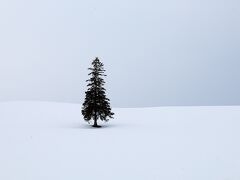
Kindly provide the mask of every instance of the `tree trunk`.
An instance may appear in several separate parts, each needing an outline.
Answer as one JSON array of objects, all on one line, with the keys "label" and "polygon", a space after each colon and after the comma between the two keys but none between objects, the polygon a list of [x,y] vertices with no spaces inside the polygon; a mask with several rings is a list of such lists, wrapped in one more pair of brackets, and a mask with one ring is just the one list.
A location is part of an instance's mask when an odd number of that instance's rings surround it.
[{"label": "tree trunk", "polygon": [[93,127],[97,127],[98,125],[97,126],[97,121],[98,120],[94,119],[94,123]]},{"label": "tree trunk", "polygon": [[102,127],[97,124],[97,118],[95,114],[93,127],[98,127],[96,128]]}]

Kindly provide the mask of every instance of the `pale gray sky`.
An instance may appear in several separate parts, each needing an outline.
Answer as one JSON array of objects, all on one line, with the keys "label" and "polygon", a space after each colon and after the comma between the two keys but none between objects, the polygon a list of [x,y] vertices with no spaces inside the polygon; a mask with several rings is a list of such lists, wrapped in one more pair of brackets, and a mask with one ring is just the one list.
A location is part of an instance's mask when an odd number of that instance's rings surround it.
[{"label": "pale gray sky", "polygon": [[0,0],[0,80],[1,84],[0,95],[0,100],[47,100],[82,103],[86,88],[87,70],[93,58],[97,56],[104,62],[107,73],[107,91],[113,106],[118,107],[126,107],[172,105],[240,105],[240,32],[240,1],[236,0],[125,0],[118,1],[106,0],[43,0],[39,1],[25,0]]}]

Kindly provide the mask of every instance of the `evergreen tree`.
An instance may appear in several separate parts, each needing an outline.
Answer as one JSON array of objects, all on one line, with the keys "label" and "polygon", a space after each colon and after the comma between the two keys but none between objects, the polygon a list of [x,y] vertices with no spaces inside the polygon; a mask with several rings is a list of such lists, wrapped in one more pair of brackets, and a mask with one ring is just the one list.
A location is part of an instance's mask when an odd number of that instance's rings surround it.
[{"label": "evergreen tree", "polygon": [[103,65],[97,57],[92,63],[92,67],[87,69],[91,70],[91,71],[88,75],[92,76],[91,77],[87,82],[89,82],[87,91],[85,93],[86,95],[85,100],[83,104],[82,111],[82,115],[84,116],[84,120],[88,122],[89,122],[92,118],[94,122],[93,127],[100,127],[97,123],[98,120],[106,121],[110,120],[107,118],[113,118],[114,113],[112,111],[111,113],[110,101],[106,96],[105,90],[104,86],[105,82],[102,77],[103,76],[107,76],[103,73],[105,72]]}]

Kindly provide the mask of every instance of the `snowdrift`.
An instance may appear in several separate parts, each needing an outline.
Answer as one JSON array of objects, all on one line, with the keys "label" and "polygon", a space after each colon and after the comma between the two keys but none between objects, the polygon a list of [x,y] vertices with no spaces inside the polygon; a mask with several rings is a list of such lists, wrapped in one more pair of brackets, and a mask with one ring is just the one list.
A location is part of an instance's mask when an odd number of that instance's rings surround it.
[{"label": "snowdrift", "polygon": [[102,180],[162,180],[235,180],[240,179],[240,147],[239,143],[240,131],[240,107],[167,107],[145,108],[113,108],[115,119],[103,124],[103,128],[95,129],[83,121],[81,114],[81,105],[75,104],[44,102],[6,102],[0,104],[0,179],[7,180],[67,180]]}]

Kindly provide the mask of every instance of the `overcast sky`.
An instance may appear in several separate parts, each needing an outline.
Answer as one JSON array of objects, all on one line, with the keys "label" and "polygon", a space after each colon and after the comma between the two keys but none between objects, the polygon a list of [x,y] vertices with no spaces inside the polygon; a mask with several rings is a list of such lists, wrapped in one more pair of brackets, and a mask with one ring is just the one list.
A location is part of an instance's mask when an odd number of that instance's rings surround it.
[{"label": "overcast sky", "polygon": [[90,65],[92,60],[97,56],[102,60],[107,71],[107,93],[114,107],[127,107],[173,105],[240,105],[240,0],[123,0],[119,1],[105,0],[43,0],[39,1],[25,0],[0,0],[0,7],[0,100],[33,100],[58,101],[82,103],[86,89],[87,69]]}]

